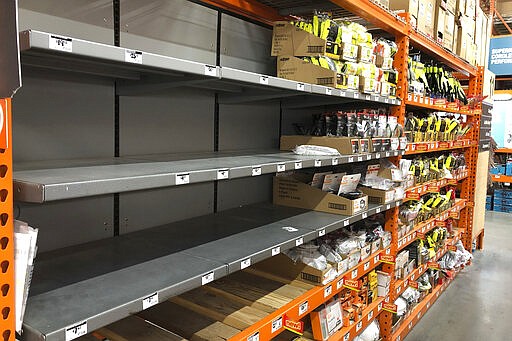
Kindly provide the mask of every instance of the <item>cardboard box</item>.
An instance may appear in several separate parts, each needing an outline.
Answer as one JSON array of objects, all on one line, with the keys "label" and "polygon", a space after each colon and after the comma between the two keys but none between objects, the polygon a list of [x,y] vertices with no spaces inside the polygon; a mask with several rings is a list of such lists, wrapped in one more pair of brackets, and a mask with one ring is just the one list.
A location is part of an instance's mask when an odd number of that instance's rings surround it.
[{"label": "cardboard box", "polygon": [[446,18],[447,14],[446,15],[446,10],[442,8],[440,4],[441,0],[438,0],[435,9],[436,13],[435,15],[434,36],[437,42],[441,44],[443,44],[444,39],[445,23]]},{"label": "cardboard box", "polygon": [[457,18],[461,15],[465,15],[466,7],[466,0],[457,0],[456,10],[454,14],[455,14],[457,21]]},{"label": "cardboard box", "polygon": [[378,296],[381,297],[386,297],[388,295],[390,287],[389,286],[385,287],[379,285],[378,288]]},{"label": "cardboard box", "polygon": [[257,269],[277,274],[288,279],[295,279],[310,283],[317,285],[322,285],[327,283],[328,279],[328,274],[331,269],[330,265],[324,270],[319,270],[300,262],[295,262],[287,256],[283,254],[280,254],[260,262],[256,266]]},{"label": "cardboard box", "polygon": [[375,64],[376,66],[381,68],[384,70],[390,70],[394,67],[393,66],[394,59],[390,57],[385,57],[378,55],[375,58]]},{"label": "cardboard box", "polygon": [[365,260],[366,259],[371,255],[371,243],[367,243],[364,247],[362,247],[360,251],[361,251],[361,261]]},{"label": "cardboard box", "polygon": [[353,215],[367,210],[368,206],[368,197],[366,196],[352,200],[339,196],[325,192],[308,184],[311,180],[312,175],[302,174],[296,174],[293,176],[284,176],[274,177],[273,190],[273,200],[274,204],[301,208],[337,214],[349,215]]},{"label": "cardboard box", "polygon": [[330,336],[331,336],[343,327],[343,314],[340,302],[336,300],[324,306],[324,305],[316,309],[310,314],[311,322],[312,329],[316,339],[323,340],[328,340]]},{"label": "cardboard box", "polygon": [[351,61],[357,61],[360,54],[361,47],[348,43],[342,43],[341,46],[340,51],[341,51],[340,55],[341,59]]},{"label": "cardboard box", "polygon": [[476,0],[466,0],[466,3],[465,10],[464,14],[472,19],[474,19],[476,14],[476,10],[477,4]]},{"label": "cardboard box", "polygon": [[391,277],[388,273],[381,271],[375,271],[377,272],[377,276],[378,284],[379,286],[388,287],[389,287],[391,281]]},{"label": "cardboard box", "polygon": [[369,63],[373,63],[374,62],[374,58],[373,49],[371,48],[360,46],[359,45],[359,49],[358,53],[357,58],[359,62]]},{"label": "cardboard box", "polygon": [[377,81],[373,78],[368,77],[360,76],[359,82],[360,88],[359,87],[360,92],[365,93],[374,93],[376,88],[376,83],[379,81]]},{"label": "cardboard box", "polygon": [[371,252],[372,254],[380,250],[381,246],[381,240],[379,237],[378,239],[374,241],[371,243],[372,247],[371,248]]},{"label": "cardboard box", "polygon": [[349,269],[349,258],[346,258],[339,262],[329,262],[329,263],[332,267],[335,270],[340,274],[344,273],[345,272]]},{"label": "cardboard box", "polygon": [[416,19],[418,18],[418,10],[419,0],[389,0],[389,9],[395,11],[402,11],[407,12]]},{"label": "cardboard box", "polygon": [[381,152],[382,150],[382,138],[373,138],[371,139],[370,140],[370,151],[373,152]]},{"label": "cardboard box", "polygon": [[453,51],[454,49],[454,37],[457,33],[455,30],[455,15],[446,10],[445,15],[445,24],[443,38],[443,47],[447,48],[448,50]]},{"label": "cardboard box", "polygon": [[298,145],[303,145],[307,144],[316,145],[334,148],[338,150],[341,154],[345,155],[356,154],[360,153],[360,145],[359,138],[353,137],[338,137],[316,136],[290,135],[288,136],[284,135],[286,136],[281,136],[280,143],[280,150],[292,150]]},{"label": "cardboard box", "polygon": [[434,38],[435,10],[436,0],[419,0],[417,26],[417,30],[422,33],[429,37]]},{"label": "cardboard box", "polygon": [[333,71],[292,56],[279,56],[277,62],[277,75],[278,77],[296,81],[333,87],[337,87],[337,81],[338,77],[336,72]]},{"label": "cardboard box", "polygon": [[368,202],[372,204],[384,204],[393,201],[395,192],[394,189],[386,191],[385,190],[375,189],[367,187],[360,187],[359,189],[365,194],[368,196]]},{"label": "cardboard box", "polygon": [[457,6],[457,0],[446,0],[446,10],[452,14],[456,14],[455,13]]},{"label": "cardboard box", "polygon": [[378,176],[387,179],[394,181],[402,181],[403,175],[400,169],[385,168],[381,168],[378,173]]},{"label": "cardboard box", "polygon": [[271,56],[316,56],[326,54],[326,40],[320,38],[293,25],[286,21],[278,21],[274,23],[272,41],[272,47]]}]

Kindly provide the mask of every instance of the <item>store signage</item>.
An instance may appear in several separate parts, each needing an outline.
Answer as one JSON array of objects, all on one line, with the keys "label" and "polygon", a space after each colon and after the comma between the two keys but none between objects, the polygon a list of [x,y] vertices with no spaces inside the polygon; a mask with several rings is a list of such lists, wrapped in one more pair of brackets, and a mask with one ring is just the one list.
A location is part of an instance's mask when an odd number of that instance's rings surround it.
[{"label": "store signage", "polygon": [[490,71],[497,75],[512,75],[512,36],[506,36],[504,37],[499,37],[490,39],[490,46],[488,66]]}]

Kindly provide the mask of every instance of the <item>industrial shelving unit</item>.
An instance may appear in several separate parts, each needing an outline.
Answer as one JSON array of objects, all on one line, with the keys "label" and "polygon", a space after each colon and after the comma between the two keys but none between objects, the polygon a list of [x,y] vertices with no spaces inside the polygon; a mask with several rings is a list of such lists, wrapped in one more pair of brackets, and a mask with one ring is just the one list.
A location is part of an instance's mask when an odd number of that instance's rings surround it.
[{"label": "industrial shelving unit", "polygon": [[[451,208],[416,226],[414,230],[399,238],[397,228],[399,201],[381,205],[370,205],[367,211],[351,216],[335,215],[262,203],[235,208],[68,248],[47,252],[38,258],[25,317],[23,339],[28,340],[67,340],[101,328],[156,304],[239,271],[291,248],[378,213],[386,215],[386,230],[392,232],[392,245],[377,252],[327,285],[313,287],[252,325],[231,336],[230,340],[268,340],[285,330],[274,323],[285,315],[297,321],[341,290],[346,280],[357,280],[381,264],[387,273],[394,273],[393,256],[419,237],[450,218],[458,219],[464,227],[436,256],[437,260],[459,239],[471,250],[475,173],[480,129],[474,128],[468,140],[408,144],[406,151],[400,151],[333,157],[307,157],[274,150],[220,151],[197,153],[142,155],[123,157],[17,163],[12,177],[11,145],[0,156],[7,170],[1,181],[8,194],[2,202],[2,213],[12,211],[13,200],[34,204],[48,204],[56,201],[209,182],[255,177],[292,170],[346,164],[388,158],[397,164],[401,156],[449,150],[465,151],[469,172],[452,179],[437,180],[409,189],[404,201],[447,185],[460,184],[461,196]],[[106,76],[116,80],[116,95],[132,96],[144,91],[169,87],[209,88],[216,90],[216,105],[264,102],[279,98],[281,109],[304,109],[351,103],[387,105],[403,125],[407,106],[466,115],[474,127],[479,127],[481,108],[443,109],[429,99],[407,93],[407,59],[410,45],[431,55],[440,62],[469,77],[469,95],[482,93],[483,68],[474,67],[411,28],[407,15],[398,16],[367,0],[333,0],[318,2],[314,7],[348,11],[394,36],[399,47],[394,66],[399,72],[397,100],[277,78],[269,75],[224,66],[218,61],[214,65],[34,30],[20,32],[20,52],[23,65],[45,69]],[[371,304],[356,323],[339,331],[332,339],[352,340],[374,319],[379,319],[384,340],[402,340],[445,288],[448,282],[437,288],[408,315],[397,330],[392,330],[392,312],[386,311],[386,304],[394,301],[427,267],[421,265],[404,280],[392,280],[390,295]],[[251,20],[269,24],[290,14],[294,7],[294,1],[248,0],[203,0],[205,4]],[[13,291],[8,288],[14,285],[12,242],[12,216],[9,212],[0,230],[2,271],[0,282],[6,301],[0,326],[4,341],[14,341]],[[10,123],[10,99],[4,108],[6,122]],[[380,256],[388,256],[388,262],[383,264]]]}]

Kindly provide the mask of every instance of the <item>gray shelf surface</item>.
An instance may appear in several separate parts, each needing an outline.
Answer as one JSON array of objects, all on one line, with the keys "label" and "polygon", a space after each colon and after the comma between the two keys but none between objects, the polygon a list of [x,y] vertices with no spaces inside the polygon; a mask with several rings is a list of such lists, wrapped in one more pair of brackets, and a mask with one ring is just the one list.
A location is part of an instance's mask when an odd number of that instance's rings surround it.
[{"label": "gray shelf surface", "polygon": [[[119,47],[32,30],[20,32],[20,42],[21,60],[24,65],[92,74],[120,79],[118,86],[118,94],[127,96],[179,86],[203,87],[221,92],[219,102],[225,104],[249,102],[294,97],[295,101],[289,107],[306,107],[345,103],[357,100],[374,102],[392,105],[400,105],[400,99],[394,99],[372,94],[364,94],[348,90],[344,90],[301,82],[225,67],[205,64],[182,59]],[[56,47],[56,40],[68,41],[65,49]],[[133,53],[137,53],[139,57],[135,59],[128,57]]]},{"label": "gray shelf surface", "polygon": [[364,161],[402,154],[403,151],[386,152],[366,154],[337,156],[300,156],[289,152],[267,151],[248,151],[244,152],[214,152],[179,155],[150,155],[107,159],[47,161],[15,164],[13,172],[15,200],[36,203],[123,192],[180,185],[194,183],[254,176],[298,169]]},{"label": "gray shelf surface", "polygon": [[298,241],[306,242],[362,219],[372,214],[378,213],[399,205],[400,200],[384,205],[370,205],[368,211],[352,216],[337,215],[263,203],[229,210],[219,213],[190,219],[116,237],[49,252],[39,255],[36,262],[24,323],[23,340],[64,340],[66,330],[84,322],[89,332],[144,309],[142,300],[158,292],[158,303],[204,284],[203,276],[213,273],[213,278],[217,279],[261,260],[271,257],[274,253],[284,251],[297,245]]}]

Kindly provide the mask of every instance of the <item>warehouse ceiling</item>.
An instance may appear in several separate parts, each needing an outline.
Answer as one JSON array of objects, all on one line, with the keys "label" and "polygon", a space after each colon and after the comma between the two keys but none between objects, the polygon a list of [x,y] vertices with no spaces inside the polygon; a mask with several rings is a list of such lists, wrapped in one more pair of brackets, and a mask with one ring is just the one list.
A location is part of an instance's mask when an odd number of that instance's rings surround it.
[{"label": "warehouse ceiling", "polygon": [[[496,9],[497,11],[510,28],[512,28],[512,0],[496,0]],[[494,20],[494,35],[499,35],[512,34],[501,20],[499,16],[495,15]],[[485,1],[482,1],[482,3],[489,2],[489,0]]]}]

